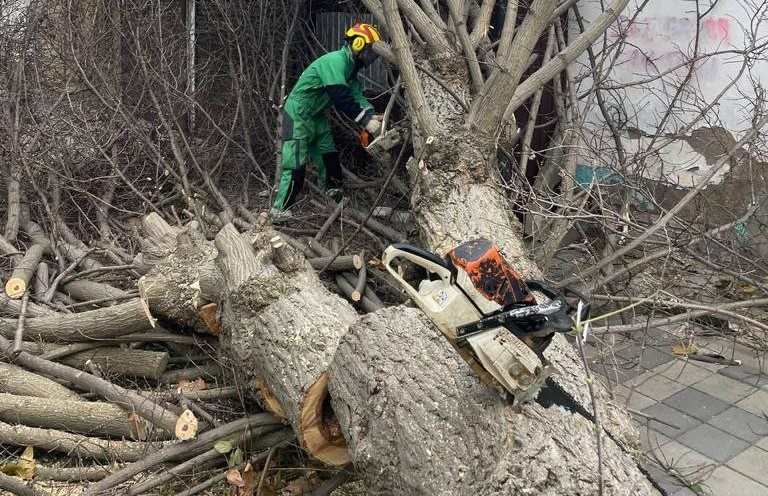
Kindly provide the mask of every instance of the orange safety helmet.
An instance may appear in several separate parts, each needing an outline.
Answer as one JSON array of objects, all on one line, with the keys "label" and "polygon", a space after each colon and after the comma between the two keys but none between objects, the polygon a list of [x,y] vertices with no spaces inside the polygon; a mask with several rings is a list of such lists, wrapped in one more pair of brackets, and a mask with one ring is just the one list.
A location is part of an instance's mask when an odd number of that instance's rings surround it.
[{"label": "orange safety helmet", "polygon": [[359,22],[350,27],[346,32],[346,37],[349,42],[352,52],[356,54],[361,52],[368,46],[376,42],[381,40],[381,36],[378,30],[373,25]]}]

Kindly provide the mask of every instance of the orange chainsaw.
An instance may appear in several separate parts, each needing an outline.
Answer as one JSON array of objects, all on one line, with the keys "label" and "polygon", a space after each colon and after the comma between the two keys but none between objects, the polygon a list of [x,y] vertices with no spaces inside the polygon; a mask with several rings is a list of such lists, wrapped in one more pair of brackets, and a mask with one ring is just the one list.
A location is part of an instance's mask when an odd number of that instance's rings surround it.
[{"label": "orange chainsaw", "polygon": [[[541,282],[524,280],[503,258],[496,246],[486,239],[477,239],[462,244],[451,250],[445,258],[407,244],[393,244],[386,249],[382,258],[385,267],[402,286],[408,295],[441,331],[462,357],[486,383],[511,394],[515,405],[533,400],[554,369],[543,354],[556,332],[567,332],[572,329],[576,310],[559,291]],[[417,288],[405,280],[391,264],[396,259],[406,259],[427,272],[427,277],[419,282]],[[549,301],[539,304],[531,291],[542,293]],[[588,317],[589,305],[583,305],[580,318],[584,320]]]}]

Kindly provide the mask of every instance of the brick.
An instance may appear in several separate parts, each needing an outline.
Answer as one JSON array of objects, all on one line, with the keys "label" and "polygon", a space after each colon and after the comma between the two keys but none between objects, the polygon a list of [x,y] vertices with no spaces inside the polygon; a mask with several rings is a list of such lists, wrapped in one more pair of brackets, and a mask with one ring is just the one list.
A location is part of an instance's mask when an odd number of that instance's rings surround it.
[{"label": "brick", "polygon": [[677,437],[679,442],[718,462],[725,462],[745,450],[749,445],[749,443],[707,424],[702,424]]},{"label": "brick", "polygon": [[768,437],[768,422],[765,418],[759,417],[737,407],[732,407],[713,417],[708,423],[739,438],[749,442],[753,442],[763,437]]},{"label": "brick", "polygon": [[624,359],[625,364],[629,365],[638,366],[645,370],[649,370],[674,359],[669,353],[665,353],[654,347],[650,346],[641,347],[636,345],[626,348],[615,353],[617,360]]},{"label": "brick", "polygon": [[653,369],[656,372],[677,382],[688,386],[707,378],[713,374],[713,372],[704,368],[698,366],[686,359],[678,359],[659,366]]},{"label": "brick", "polygon": [[664,444],[654,454],[657,461],[663,466],[674,469],[678,473],[684,476],[687,480],[694,481],[699,481],[704,479],[709,476],[714,469],[720,464],[716,461],[676,441],[672,440]]},{"label": "brick", "polygon": [[717,372],[718,374],[738,380],[742,380],[752,376],[758,375],[760,372],[759,370],[753,367],[741,365],[742,366],[728,366],[722,369]]},{"label": "brick", "polygon": [[736,406],[746,411],[758,416],[768,415],[768,392],[762,390],[758,390],[736,403]]},{"label": "brick", "polygon": [[677,426],[677,428],[649,419],[648,424],[651,428],[671,438],[675,438],[690,429],[700,425],[700,421],[688,415],[662,403],[659,403],[643,410],[642,412],[654,418]]},{"label": "brick", "polygon": [[723,376],[718,373],[695,384],[691,387],[720,399],[728,403],[734,403],[744,398],[751,393],[756,391],[755,387],[735,379]]},{"label": "brick", "polygon": [[756,481],[768,486],[768,452],[756,446],[751,446],[740,454],[731,459],[727,465],[737,471],[747,476]]},{"label": "brick", "polygon": [[700,391],[691,388],[687,388],[663,400],[664,403],[701,421],[705,421],[727,409],[730,405],[726,402]]},{"label": "brick", "polygon": [[[683,384],[678,383],[673,380],[662,375],[657,374],[652,371],[647,371],[634,381],[634,390],[650,398],[660,401],[672,395],[685,388]],[[624,384],[631,387],[629,382]]]},{"label": "brick", "polygon": [[741,474],[726,466],[721,466],[712,473],[712,474],[704,483],[709,489],[713,495],[720,496],[768,496],[768,487],[757,482]]}]

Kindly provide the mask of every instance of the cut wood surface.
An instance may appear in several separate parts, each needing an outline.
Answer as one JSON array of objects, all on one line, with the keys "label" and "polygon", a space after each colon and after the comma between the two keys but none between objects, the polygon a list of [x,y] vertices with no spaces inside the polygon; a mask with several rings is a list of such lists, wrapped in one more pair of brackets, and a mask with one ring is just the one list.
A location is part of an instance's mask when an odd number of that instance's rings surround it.
[{"label": "cut wood surface", "polygon": [[[139,332],[149,329],[151,325],[143,308],[140,300],[136,298],[127,302],[112,306],[74,314],[57,314],[26,319],[24,334],[25,339],[34,339],[52,342],[67,341],[82,341],[120,336],[124,334]],[[0,334],[13,340],[17,325],[17,319],[0,319]]]},{"label": "cut wood surface", "polygon": [[93,436],[106,436],[142,440],[145,430],[142,419],[112,404],[102,402],[53,400],[49,398],[0,394],[0,420],[10,424],[22,424],[28,426],[61,430]]},{"label": "cut wood surface", "polygon": [[32,396],[42,398],[49,398],[55,400],[80,400],[79,396],[73,391],[58,383],[48,378],[12,364],[0,362],[0,393],[6,393],[24,396]]},{"label": "cut wood surface", "polygon": [[47,247],[46,245],[37,244],[33,244],[27,251],[22,260],[17,264],[12,273],[5,286],[6,295],[13,299],[17,299],[21,297],[27,289],[38,265]]},{"label": "cut wood surface", "polygon": [[58,430],[30,427],[0,422],[0,444],[19,446],[32,446],[43,450],[56,451],[74,457],[104,461],[116,461],[133,462],[144,458],[162,447],[162,443],[146,443],[137,441],[107,440],[95,437],[90,437]]}]

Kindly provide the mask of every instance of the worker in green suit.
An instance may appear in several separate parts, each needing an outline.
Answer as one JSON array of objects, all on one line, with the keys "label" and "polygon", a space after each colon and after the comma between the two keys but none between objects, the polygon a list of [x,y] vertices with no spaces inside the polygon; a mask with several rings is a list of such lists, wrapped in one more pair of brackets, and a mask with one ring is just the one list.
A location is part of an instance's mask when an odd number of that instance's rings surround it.
[{"label": "worker in green suit", "polygon": [[377,57],[371,45],[381,39],[380,33],[371,24],[357,23],[346,31],[345,45],[340,49],[321,56],[306,68],[286,100],[283,110],[283,137],[281,174],[277,194],[270,212],[273,222],[284,220],[291,217],[289,209],[294,203],[303,186],[307,159],[311,158],[317,167],[320,185],[327,195],[337,201],[342,199],[342,172],[338,153],[335,146],[325,111],[333,106],[374,137],[381,133],[382,117],[374,113],[374,108],[363,95],[357,74],[360,69],[373,63]]}]

